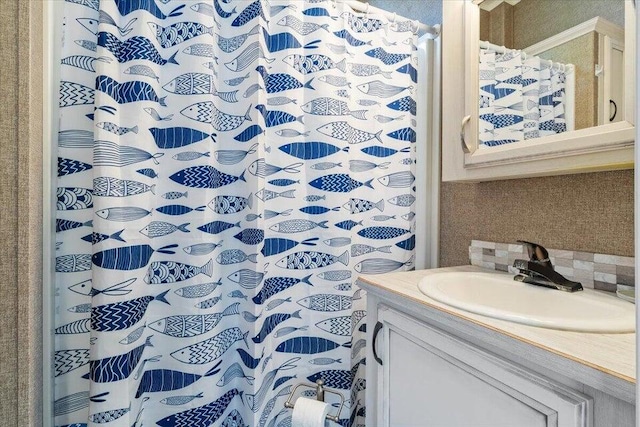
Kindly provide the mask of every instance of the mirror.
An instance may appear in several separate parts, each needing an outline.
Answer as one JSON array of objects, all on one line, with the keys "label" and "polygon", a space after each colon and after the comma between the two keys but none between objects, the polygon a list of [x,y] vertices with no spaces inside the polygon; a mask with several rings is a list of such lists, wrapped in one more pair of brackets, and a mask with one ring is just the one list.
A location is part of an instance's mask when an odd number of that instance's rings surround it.
[{"label": "mirror", "polygon": [[624,26],[625,0],[600,0],[578,1],[556,0],[486,0],[473,2],[479,7],[478,111],[478,149],[490,148],[625,121],[625,78],[624,53],[625,31]]}]

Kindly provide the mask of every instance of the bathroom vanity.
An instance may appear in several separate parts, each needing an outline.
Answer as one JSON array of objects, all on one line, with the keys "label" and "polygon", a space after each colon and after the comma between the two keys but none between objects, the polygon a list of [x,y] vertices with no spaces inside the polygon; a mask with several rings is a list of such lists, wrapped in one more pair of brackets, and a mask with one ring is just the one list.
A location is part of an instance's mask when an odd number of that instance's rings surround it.
[{"label": "bathroom vanity", "polygon": [[473,426],[557,426],[622,427],[635,425],[635,333],[594,333],[554,330],[492,318],[457,309],[427,297],[417,285],[426,276],[443,272],[465,272],[474,273],[488,271],[471,266],[386,274],[359,277],[358,284],[368,292],[367,330],[371,345],[367,348],[367,426],[429,426],[448,427]]}]

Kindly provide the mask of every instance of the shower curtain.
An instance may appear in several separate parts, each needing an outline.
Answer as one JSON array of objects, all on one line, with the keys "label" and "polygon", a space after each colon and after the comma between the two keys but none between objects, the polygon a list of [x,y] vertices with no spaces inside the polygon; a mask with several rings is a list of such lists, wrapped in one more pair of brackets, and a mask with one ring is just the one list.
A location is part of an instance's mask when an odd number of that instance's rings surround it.
[{"label": "shower curtain", "polygon": [[412,268],[414,245],[415,86],[417,81],[416,38],[412,22],[389,22],[384,16],[356,13],[346,6],[323,0],[290,1],[65,0],[61,55],[58,157],[54,425],[165,426],[290,426],[292,413],[281,406],[295,384],[319,379],[344,394],[349,406],[341,413],[341,426],[364,424],[365,294],[353,284],[358,274],[375,274]]},{"label": "shower curtain", "polygon": [[481,48],[480,53],[479,73],[480,82],[479,105],[479,137],[481,146],[489,147],[537,138],[567,131],[565,115],[566,95],[566,74],[558,64],[551,65],[538,57],[532,56],[525,59],[519,50],[509,50],[504,53],[497,53],[490,49]]}]

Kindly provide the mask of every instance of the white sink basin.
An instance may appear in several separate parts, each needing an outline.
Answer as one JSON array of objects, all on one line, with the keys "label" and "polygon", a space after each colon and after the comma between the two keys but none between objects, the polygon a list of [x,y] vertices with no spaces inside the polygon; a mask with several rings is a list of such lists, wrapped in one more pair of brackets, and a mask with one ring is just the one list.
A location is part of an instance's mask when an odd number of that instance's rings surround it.
[{"label": "white sink basin", "polygon": [[533,326],[570,331],[608,333],[629,333],[635,331],[635,305],[598,291],[588,290],[570,293],[526,284],[512,280],[514,275],[503,273],[457,272],[443,272],[432,274],[422,279],[418,286],[421,292],[437,301],[462,310],[490,317]]}]

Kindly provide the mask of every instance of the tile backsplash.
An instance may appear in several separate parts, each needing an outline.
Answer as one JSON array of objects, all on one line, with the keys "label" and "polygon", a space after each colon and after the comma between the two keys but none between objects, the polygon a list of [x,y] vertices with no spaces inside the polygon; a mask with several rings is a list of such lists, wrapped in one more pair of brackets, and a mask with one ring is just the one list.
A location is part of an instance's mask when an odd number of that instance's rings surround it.
[{"label": "tile backsplash", "polygon": [[[581,282],[584,287],[606,291],[615,292],[618,285],[634,286],[635,275],[634,258],[630,257],[546,248],[549,252],[549,257],[556,271],[571,280]],[[529,259],[526,249],[523,245],[491,242],[472,240],[469,250],[470,264],[481,267],[517,274],[517,270],[513,266],[515,259]]]}]

